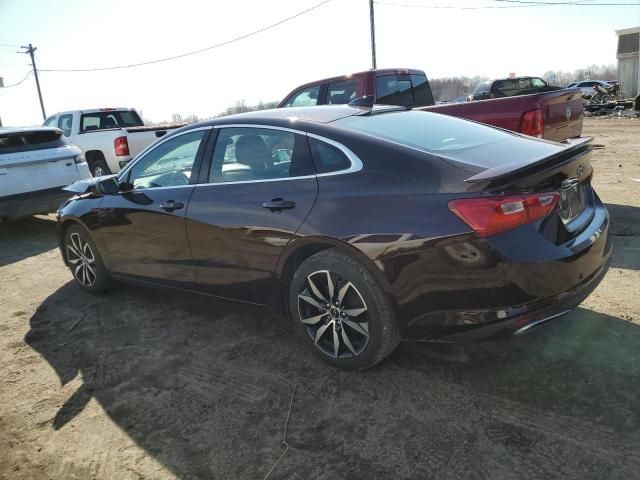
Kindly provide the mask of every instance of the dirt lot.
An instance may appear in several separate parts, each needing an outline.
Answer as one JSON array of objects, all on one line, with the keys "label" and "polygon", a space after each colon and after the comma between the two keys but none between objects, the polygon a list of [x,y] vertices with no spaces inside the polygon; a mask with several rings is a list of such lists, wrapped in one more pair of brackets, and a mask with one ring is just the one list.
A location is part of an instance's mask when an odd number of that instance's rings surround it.
[{"label": "dirt lot", "polygon": [[640,183],[631,179],[640,179],[640,120],[594,118],[586,120],[585,133],[596,137],[595,185],[611,211],[614,248],[613,267],[595,293],[576,311],[522,337],[500,342],[462,345],[434,344],[404,344],[378,368],[359,374],[339,372],[320,363],[292,339],[285,320],[260,310],[187,295],[128,286],[98,298],[76,288],[56,249],[53,217],[39,217],[0,227],[0,479],[159,479],[264,478],[283,451],[283,431],[294,387],[287,437],[290,447],[269,478],[572,479],[640,479]]}]

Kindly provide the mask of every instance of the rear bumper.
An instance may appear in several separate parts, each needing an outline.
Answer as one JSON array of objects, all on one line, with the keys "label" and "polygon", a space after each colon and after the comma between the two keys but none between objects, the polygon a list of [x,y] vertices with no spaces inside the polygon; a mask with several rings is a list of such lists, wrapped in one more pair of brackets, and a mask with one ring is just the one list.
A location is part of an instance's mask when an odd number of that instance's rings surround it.
[{"label": "rear bumper", "polygon": [[438,341],[452,341],[450,342],[484,340],[524,334],[547,322],[570,312],[589,296],[598,285],[607,273],[610,261],[610,256],[604,265],[590,277],[570,290],[559,295],[528,305],[527,313],[462,332],[439,338]]},{"label": "rear bumper", "polygon": [[437,245],[420,251],[387,258],[376,263],[388,282],[388,290],[394,302],[402,338],[413,340],[447,340],[478,339],[504,334],[512,334],[522,328],[573,309],[591,293],[606,273],[611,253],[611,242],[608,236],[609,215],[597,197],[591,222],[580,234],[563,244],[557,245],[541,236],[536,225],[532,224],[492,237],[484,239],[469,235],[445,239]]},{"label": "rear bumper", "polygon": [[0,197],[0,219],[13,220],[26,217],[37,214],[42,214],[56,211],[60,204],[73,195],[72,194],[62,190],[63,186],[47,189],[2,197]]}]

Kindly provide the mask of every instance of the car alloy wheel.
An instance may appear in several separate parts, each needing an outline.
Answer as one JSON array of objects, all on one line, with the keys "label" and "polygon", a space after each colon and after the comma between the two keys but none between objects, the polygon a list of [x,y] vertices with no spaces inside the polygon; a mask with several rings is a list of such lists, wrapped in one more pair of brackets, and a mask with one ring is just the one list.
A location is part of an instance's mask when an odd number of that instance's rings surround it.
[{"label": "car alloy wheel", "polygon": [[320,270],[312,273],[307,276],[303,286],[303,290],[298,294],[298,317],[317,348],[325,354],[337,359],[351,358],[356,357],[365,349],[369,340],[369,324],[368,309],[363,297],[353,284],[334,273],[327,270]]},{"label": "car alloy wheel", "polygon": [[96,280],[96,261],[95,256],[88,242],[83,239],[80,234],[75,232],[70,235],[66,246],[67,258],[74,276],[79,283],[84,286],[89,287],[93,286]]}]

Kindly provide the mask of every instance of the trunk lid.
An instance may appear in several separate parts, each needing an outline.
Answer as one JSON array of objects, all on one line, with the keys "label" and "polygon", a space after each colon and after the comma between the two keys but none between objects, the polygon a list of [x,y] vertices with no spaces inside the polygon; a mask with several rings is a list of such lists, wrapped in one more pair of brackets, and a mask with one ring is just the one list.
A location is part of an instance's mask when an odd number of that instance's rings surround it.
[{"label": "trunk lid", "polygon": [[591,138],[561,150],[544,158],[528,162],[514,162],[487,169],[467,179],[466,183],[470,184],[478,191],[505,194],[520,193],[555,192],[559,193],[559,199],[554,212],[540,226],[541,232],[548,238],[558,244],[566,242],[584,229],[593,217],[595,205],[595,194],[591,186],[592,169],[591,162],[592,147],[589,143]]}]

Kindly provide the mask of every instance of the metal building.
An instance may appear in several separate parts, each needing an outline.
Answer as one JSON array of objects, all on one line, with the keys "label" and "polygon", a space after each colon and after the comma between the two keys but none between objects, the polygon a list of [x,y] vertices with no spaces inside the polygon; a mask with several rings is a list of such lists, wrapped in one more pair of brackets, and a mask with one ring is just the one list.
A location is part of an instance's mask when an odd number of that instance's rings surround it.
[{"label": "metal building", "polygon": [[620,83],[621,90],[626,96],[633,97],[640,94],[640,27],[616,30],[618,38],[617,58],[618,60],[618,79]]}]

